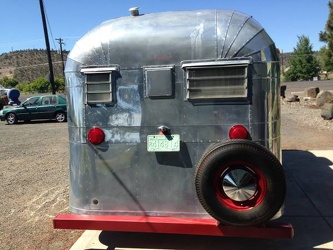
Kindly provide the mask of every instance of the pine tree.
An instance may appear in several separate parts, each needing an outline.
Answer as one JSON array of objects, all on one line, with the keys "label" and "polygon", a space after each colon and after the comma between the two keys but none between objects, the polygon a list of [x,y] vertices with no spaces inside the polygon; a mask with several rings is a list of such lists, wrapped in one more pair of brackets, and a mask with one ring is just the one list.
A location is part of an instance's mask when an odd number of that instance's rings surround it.
[{"label": "pine tree", "polygon": [[303,35],[298,38],[298,42],[294,50],[291,58],[289,63],[290,67],[288,71],[286,72],[285,76],[285,80],[287,81],[310,80],[314,78],[312,77],[318,76],[319,70],[320,72],[319,64],[317,60],[314,55],[312,43],[311,45],[309,38]]},{"label": "pine tree", "polygon": [[328,4],[329,10],[329,14],[327,22],[326,21],[325,31],[321,31],[319,34],[319,40],[326,43],[327,45],[326,47],[322,47],[320,51],[320,54],[322,58],[322,67],[325,71],[332,72],[333,70],[333,1],[331,0]]}]

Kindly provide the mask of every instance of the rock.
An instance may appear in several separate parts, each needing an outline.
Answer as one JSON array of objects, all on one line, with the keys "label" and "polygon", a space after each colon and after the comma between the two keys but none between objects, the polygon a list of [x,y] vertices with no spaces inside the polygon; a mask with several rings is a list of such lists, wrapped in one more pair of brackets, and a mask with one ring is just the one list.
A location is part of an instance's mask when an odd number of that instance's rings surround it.
[{"label": "rock", "polygon": [[333,119],[333,103],[325,103],[322,108],[321,111],[321,117],[325,119],[323,120],[329,120]]},{"label": "rock", "polygon": [[305,89],[305,97],[309,97],[316,98],[316,97],[319,92],[319,88],[317,87],[313,87]]},{"label": "rock", "polygon": [[286,99],[287,102],[299,102],[300,100],[298,96],[299,95],[293,95],[293,96]]},{"label": "rock", "polygon": [[303,97],[303,100],[306,101],[310,101],[315,100],[315,98],[309,97]]},{"label": "rock", "polygon": [[316,99],[316,105],[317,107],[321,107],[324,106],[325,103],[328,103],[333,101],[333,94],[329,91],[320,91],[317,96]]}]

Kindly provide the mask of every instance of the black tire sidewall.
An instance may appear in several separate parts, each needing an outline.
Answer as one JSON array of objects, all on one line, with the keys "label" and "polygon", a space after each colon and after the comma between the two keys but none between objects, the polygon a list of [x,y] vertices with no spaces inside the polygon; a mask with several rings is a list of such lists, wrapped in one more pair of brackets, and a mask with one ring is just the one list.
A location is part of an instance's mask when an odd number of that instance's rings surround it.
[{"label": "black tire sidewall", "polygon": [[[257,225],[265,222],[272,218],[279,210],[284,202],[286,187],[284,175],[282,167],[279,161],[270,151],[256,143],[240,140],[242,141],[229,142],[216,147],[208,153],[204,155],[200,162],[196,172],[195,183],[198,196],[200,202],[208,213],[223,224],[242,226]],[[266,193],[261,203],[250,209],[246,210],[239,210],[233,209],[223,204],[218,200],[216,192],[213,186],[215,176],[218,171],[229,162],[237,162],[242,161],[249,163],[249,166],[256,166],[256,171],[260,171],[264,177],[266,182]]]}]

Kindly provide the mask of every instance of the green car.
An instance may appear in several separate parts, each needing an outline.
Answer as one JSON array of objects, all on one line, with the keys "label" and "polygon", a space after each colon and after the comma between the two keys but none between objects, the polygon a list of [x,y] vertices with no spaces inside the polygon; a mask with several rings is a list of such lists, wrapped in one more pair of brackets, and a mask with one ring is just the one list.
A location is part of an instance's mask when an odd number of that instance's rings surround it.
[{"label": "green car", "polygon": [[20,120],[26,121],[44,119],[54,119],[59,122],[65,122],[67,119],[67,107],[66,98],[61,95],[43,95],[39,96],[34,96],[29,98],[17,106],[13,106],[7,107],[0,111],[0,121],[7,121],[7,123],[11,125],[16,123]]}]

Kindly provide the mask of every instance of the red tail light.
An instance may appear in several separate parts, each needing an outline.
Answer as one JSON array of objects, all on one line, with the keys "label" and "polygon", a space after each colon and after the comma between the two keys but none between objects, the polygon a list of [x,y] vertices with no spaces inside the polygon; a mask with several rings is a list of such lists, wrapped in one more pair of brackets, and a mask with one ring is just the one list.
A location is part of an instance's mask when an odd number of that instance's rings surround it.
[{"label": "red tail light", "polygon": [[244,126],[240,125],[235,125],[231,127],[229,131],[229,138],[232,139],[247,139],[249,135],[248,131]]},{"label": "red tail light", "polygon": [[104,140],[105,138],[105,134],[103,130],[97,127],[92,127],[88,132],[87,137],[90,142],[91,143],[95,145],[101,144]]}]

